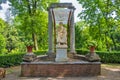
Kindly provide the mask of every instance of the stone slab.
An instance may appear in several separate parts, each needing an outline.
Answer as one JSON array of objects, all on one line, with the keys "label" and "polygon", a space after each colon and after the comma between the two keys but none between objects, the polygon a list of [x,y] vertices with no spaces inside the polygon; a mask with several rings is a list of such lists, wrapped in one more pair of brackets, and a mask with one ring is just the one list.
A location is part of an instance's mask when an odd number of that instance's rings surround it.
[{"label": "stone slab", "polygon": [[59,62],[68,61],[67,54],[67,48],[62,48],[64,49],[60,48],[57,48],[56,51],[56,56],[55,61]]}]

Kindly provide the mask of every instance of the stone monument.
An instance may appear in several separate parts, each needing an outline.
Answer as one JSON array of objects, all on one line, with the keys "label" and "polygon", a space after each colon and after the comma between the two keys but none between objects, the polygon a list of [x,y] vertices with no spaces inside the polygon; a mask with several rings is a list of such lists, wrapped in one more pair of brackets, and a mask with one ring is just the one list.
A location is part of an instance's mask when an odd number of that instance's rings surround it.
[{"label": "stone monument", "polygon": [[39,76],[46,77],[63,77],[68,76],[66,77],[79,76],[91,76],[100,75],[101,69],[101,63],[99,62],[90,62],[86,60],[84,60],[85,58],[85,56],[81,57],[81,55],[72,55],[73,57],[68,56],[68,54],[74,54],[76,53],[75,48],[75,35],[74,18],[74,13],[75,7],[71,4],[73,3],[52,3],[48,8],[48,50],[47,55],[37,56],[36,60],[35,60],[31,62],[22,62],[21,65],[21,76],[28,77],[41,77]]},{"label": "stone monument", "polygon": [[62,22],[60,22],[58,27],[56,31],[57,34],[56,38],[57,37],[56,51],[56,57],[55,61],[59,62],[60,61],[67,61],[68,60],[67,55],[67,31],[65,27],[64,27]]},{"label": "stone monument", "polygon": [[[56,61],[66,61],[68,60],[67,55],[67,53],[74,54],[76,53],[75,48],[75,35],[74,20],[74,10],[75,10],[74,6],[70,3],[53,3],[48,9],[48,15],[49,13],[48,20],[49,20],[48,25],[48,35],[49,33],[48,38],[49,38],[48,43],[49,44],[48,49],[48,55],[50,56],[54,54],[56,54],[55,62]],[[69,33],[67,33],[68,27],[69,29]],[[67,27],[63,26],[63,24],[68,26]],[[69,43],[67,42],[68,38],[70,42]],[[58,28],[57,25],[57,24],[59,24]],[[68,52],[68,48],[70,49]],[[70,35],[67,35],[68,34]]]}]

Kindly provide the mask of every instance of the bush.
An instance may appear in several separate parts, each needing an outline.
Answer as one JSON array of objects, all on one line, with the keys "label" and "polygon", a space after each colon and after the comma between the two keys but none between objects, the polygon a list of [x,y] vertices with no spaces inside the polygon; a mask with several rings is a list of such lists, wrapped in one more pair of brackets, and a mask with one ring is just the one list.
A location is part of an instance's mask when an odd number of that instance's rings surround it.
[{"label": "bush", "polygon": [[[13,66],[20,65],[23,60],[22,61],[23,56],[27,53],[11,53],[7,54],[0,54],[0,67],[8,67]],[[35,51],[34,53],[37,55],[43,55],[48,51]]]},{"label": "bush", "polygon": [[34,54],[39,55],[44,55],[48,52],[45,50],[37,50],[39,51],[34,51]]},{"label": "bush", "polygon": [[[106,63],[120,63],[120,52],[115,52],[114,50],[114,52],[100,51],[96,51],[96,55],[97,53],[100,57],[101,58],[101,62]],[[89,50],[84,50],[78,49],[76,50],[77,54],[83,55],[87,55],[85,54],[89,53]]]},{"label": "bush", "polygon": [[77,54],[84,55],[88,53],[89,51],[90,50],[80,49],[76,49]]},{"label": "bush", "polygon": [[13,53],[15,54],[12,53],[10,54],[8,54],[0,55],[0,67],[8,67],[17,65],[21,65],[20,64],[22,61],[23,55],[26,53],[15,53],[17,54]]},{"label": "bush", "polygon": [[96,53],[100,56],[101,60],[101,62],[106,63],[120,63],[120,52],[103,52],[97,51]]},{"label": "bush", "polygon": [[[22,59],[25,54],[26,53],[10,53],[8,54],[0,54],[0,67],[8,67],[13,66],[20,65],[20,64],[22,61]],[[120,52],[110,52],[96,51],[96,53],[100,56],[101,60],[101,62],[106,63],[120,63]],[[81,55],[85,55],[85,54],[89,53],[89,50],[86,50],[76,49],[76,52]],[[34,53],[37,55],[45,55],[47,51],[46,50],[44,51],[35,51]]]},{"label": "bush", "polygon": [[6,44],[4,36],[0,34],[0,54],[4,53],[6,50],[5,48]]}]

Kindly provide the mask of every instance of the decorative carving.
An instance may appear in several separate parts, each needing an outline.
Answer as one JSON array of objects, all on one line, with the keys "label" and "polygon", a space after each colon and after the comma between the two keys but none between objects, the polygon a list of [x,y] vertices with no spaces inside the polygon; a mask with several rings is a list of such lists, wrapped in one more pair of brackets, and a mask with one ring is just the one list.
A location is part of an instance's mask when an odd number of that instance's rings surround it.
[{"label": "decorative carving", "polygon": [[57,46],[66,45],[67,45],[67,31],[65,27],[64,27],[62,22],[60,22],[58,27],[56,31],[57,35]]}]

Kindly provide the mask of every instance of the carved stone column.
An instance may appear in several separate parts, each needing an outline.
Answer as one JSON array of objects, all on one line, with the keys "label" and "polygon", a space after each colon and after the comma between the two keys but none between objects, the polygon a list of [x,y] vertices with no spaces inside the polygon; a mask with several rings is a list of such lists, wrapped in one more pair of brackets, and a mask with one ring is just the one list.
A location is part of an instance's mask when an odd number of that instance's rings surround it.
[{"label": "carved stone column", "polygon": [[74,20],[74,10],[73,10],[71,18],[71,20],[70,25],[71,23],[70,30],[70,53],[76,54],[74,53],[76,53],[75,48],[75,33]]},{"label": "carved stone column", "polygon": [[52,18],[52,14],[51,10],[53,9],[49,8],[48,9],[48,56],[52,56],[53,52],[54,53],[53,46],[54,42],[53,44],[53,27]]}]

